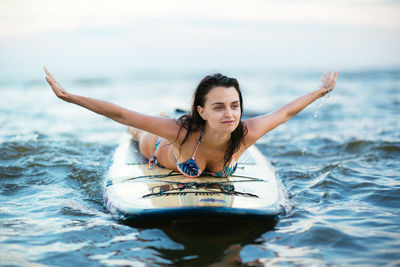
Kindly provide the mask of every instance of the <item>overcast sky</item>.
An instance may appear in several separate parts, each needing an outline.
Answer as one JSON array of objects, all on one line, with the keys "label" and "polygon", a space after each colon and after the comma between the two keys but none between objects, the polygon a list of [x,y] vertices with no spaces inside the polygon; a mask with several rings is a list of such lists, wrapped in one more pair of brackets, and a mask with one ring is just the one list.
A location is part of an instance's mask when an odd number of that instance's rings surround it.
[{"label": "overcast sky", "polygon": [[232,0],[180,1],[151,0],[143,1],[119,0],[107,1],[91,0],[81,1],[75,0],[61,1],[39,0],[0,0],[0,78],[24,76],[34,76],[41,73],[43,65],[60,72],[85,75],[116,73],[150,69],[167,70],[208,70],[307,69],[329,68],[342,69],[362,69],[378,67],[400,67],[400,1],[362,1],[348,0],[326,1],[236,1]]}]

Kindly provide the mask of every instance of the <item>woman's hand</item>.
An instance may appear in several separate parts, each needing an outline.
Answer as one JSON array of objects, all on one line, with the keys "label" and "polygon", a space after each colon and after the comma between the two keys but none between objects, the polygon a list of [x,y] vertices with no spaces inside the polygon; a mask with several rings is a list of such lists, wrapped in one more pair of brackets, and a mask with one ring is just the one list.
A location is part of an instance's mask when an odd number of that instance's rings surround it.
[{"label": "woman's hand", "polygon": [[322,96],[323,96],[333,90],[334,87],[336,83],[336,80],[338,76],[338,72],[335,72],[333,75],[332,71],[330,71],[328,76],[326,72],[325,71],[321,79],[322,86],[321,84]]},{"label": "woman's hand", "polygon": [[338,71],[333,74],[331,70],[328,76],[325,72],[321,80],[322,84],[320,88],[289,103],[283,106],[276,111],[262,116],[259,116],[245,120],[246,125],[248,129],[248,133],[245,138],[246,145],[254,144],[257,140],[263,136],[268,132],[273,129],[285,122],[295,115],[301,111],[306,107],[313,102],[331,91],[334,87],[338,76]]},{"label": "woman's hand", "polygon": [[70,101],[68,99],[69,94],[68,93],[54,78],[46,68],[45,66],[44,69],[47,75],[46,74],[46,79],[49,84],[57,96],[58,97],[66,101]]}]

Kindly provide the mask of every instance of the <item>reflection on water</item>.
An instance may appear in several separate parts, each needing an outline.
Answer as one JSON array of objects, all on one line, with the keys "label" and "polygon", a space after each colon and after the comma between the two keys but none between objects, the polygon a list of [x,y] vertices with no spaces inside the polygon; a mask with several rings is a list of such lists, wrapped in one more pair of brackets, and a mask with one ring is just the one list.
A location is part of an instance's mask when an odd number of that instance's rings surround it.
[{"label": "reflection on water", "polygon": [[243,263],[240,254],[245,246],[251,244],[262,244],[262,235],[269,231],[273,230],[276,223],[275,221],[267,222],[262,222],[252,221],[248,222],[216,221],[212,222],[208,221],[203,222],[194,222],[189,224],[179,223],[172,223],[160,227],[167,236],[176,243],[180,244],[184,247],[178,250],[174,250],[162,248],[154,248],[159,254],[163,258],[168,260],[175,265],[186,265],[190,266],[207,265],[226,265],[228,266]]}]

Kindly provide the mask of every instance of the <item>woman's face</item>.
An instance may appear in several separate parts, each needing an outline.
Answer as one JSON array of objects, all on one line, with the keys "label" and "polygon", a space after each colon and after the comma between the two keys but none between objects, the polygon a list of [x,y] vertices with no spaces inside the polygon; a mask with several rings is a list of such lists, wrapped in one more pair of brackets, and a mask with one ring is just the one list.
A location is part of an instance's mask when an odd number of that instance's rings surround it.
[{"label": "woman's face", "polygon": [[204,107],[198,106],[197,105],[197,109],[201,117],[205,120],[209,127],[218,131],[227,132],[233,132],[239,124],[241,115],[240,102],[239,94],[234,87],[216,87],[211,89],[205,97],[205,102]]}]

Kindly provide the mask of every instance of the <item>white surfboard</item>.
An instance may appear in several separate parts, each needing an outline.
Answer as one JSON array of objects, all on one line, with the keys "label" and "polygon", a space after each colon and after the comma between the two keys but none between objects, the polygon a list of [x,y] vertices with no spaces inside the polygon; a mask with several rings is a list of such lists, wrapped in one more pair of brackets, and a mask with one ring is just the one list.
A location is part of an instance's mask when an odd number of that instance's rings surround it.
[{"label": "white surfboard", "polygon": [[125,134],[122,139],[113,156],[112,164],[105,179],[104,190],[104,205],[113,214],[121,215],[124,219],[142,221],[184,221],[236,219],[248,220],[257,219],[271,220],[284,213],[288,202],[282,185],[275,175],[273,167],[255,146],[250,147],[239,159],[237,170],[231,177],[223,178],[208,176],[202,176],[198,178],[187,178],[176,171],[155,167],[150,170],[147,162],[138,151],[136,142],[132,140],[131,135]]}]

